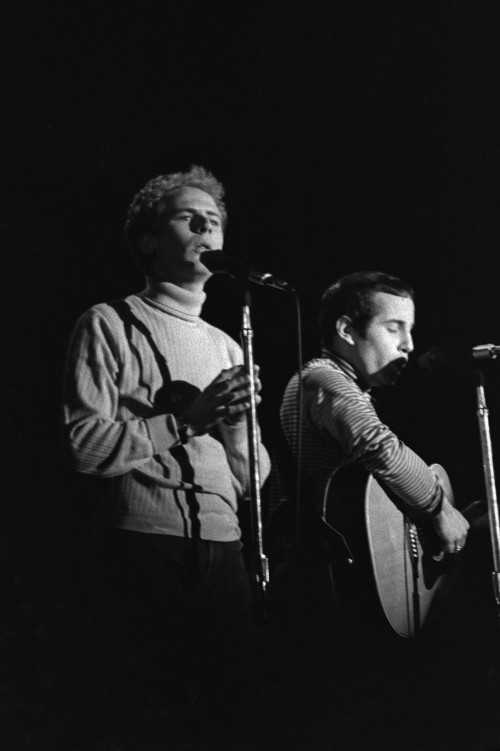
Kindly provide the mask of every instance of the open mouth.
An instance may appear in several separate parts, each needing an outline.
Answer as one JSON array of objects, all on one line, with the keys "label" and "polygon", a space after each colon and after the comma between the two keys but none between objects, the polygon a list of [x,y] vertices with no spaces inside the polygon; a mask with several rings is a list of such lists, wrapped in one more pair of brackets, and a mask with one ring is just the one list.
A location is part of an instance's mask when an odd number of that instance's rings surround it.
[{"label": "open mouth", "polygon": [[212,247],[207,243],[202,243],[200,244],[195,246],[194,251],[200,254],[204,251],[208,250],[212,250]]},{"label": "open mouth", "polygon": [[401,373],[407,366],[408,363],[406,359],[402,358],[392,363],[393,368],[397,373]]}]

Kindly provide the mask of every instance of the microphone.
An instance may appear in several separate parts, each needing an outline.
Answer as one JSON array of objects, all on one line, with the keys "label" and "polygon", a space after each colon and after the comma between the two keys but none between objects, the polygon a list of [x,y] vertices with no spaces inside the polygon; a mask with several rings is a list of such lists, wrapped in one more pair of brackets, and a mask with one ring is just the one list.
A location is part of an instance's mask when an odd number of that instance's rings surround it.
[{"label": "microphone", "polygon": [[287,292],[294,292],[294,288],[286,282],[275,277],[269,273],[261,273],[236,260],[229,257],[221,250],[207,250],[200,253],[200,261],[213,273],[225,273],[236,279],[252,282]]},{"label": "microphone", "polygon": [[437,347],[433,347],[418,358],[418,365],[424,369],[436,373],[440,373],[451,370],[461,366],[471,366],[474,361],[493,360],[497,358],[500,354],[500,347],[493,344],[483,344],[472,347],[452,350],[441,349]]}]

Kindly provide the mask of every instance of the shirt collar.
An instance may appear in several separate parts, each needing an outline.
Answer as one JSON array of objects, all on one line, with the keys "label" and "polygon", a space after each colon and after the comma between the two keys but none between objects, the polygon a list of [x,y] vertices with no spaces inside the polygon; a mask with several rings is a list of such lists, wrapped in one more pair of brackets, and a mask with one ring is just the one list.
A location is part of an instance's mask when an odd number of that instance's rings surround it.
[{"label": "shirt collar", "polygon": [[371,388],[367,382],[355,368],[353,365],[341,357],[337,354],[326,348],[322,348],[322,356],[331,360],[344,372],[352,379],[356,382],[363,391],[369,392]]},{"label": "shirt collar", "polygon": [[195,292],[187,290],[169,282],[163,281],[158,281],[151,278],[147,278],[147,285],[145,289],[141,294],[144,300],[155,307],[177,317],[190,321],[195,322],[199,319],[202,307],[207,295],[204,291]]}]

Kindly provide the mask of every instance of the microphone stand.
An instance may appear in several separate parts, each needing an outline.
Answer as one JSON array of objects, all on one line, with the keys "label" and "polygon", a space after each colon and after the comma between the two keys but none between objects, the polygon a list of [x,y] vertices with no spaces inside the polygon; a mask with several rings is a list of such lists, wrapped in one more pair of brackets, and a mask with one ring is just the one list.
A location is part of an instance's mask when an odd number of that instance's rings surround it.
[{"label": "microphone stand", "polygon": [[[485,393],[485,377],[483,369],[478,366],[475,370],[476,383],[477,413],[480,435],[488,510],[489,524],[492,545],[493,563],[494,569],[492,573],[493,590],[497,608],[497,614],[500,618],[500,520],[495,481],[493,456],[489,422],[489,411],[487,407]],[[479,360],[484,358],[476,355]]]},{"label": "microphone stand", "polygon": [[251,298],[249,290],[244,287],[244,303],[242,309],[242,327],[241,332],[244,357],[244,368],[249,381],[250,399],[250,409],[247,415],[248,440],[249,450],[251,530],[252,534],[251,571],[252,582],[257,608],[262,618],[265,613],[265,606],[264,597],[269,580],[269,569],[268,562],[263,549],[263,534],[259,462],[259,439],[256,406],[256,394],[253,349],[253,333],[250,314]]}]

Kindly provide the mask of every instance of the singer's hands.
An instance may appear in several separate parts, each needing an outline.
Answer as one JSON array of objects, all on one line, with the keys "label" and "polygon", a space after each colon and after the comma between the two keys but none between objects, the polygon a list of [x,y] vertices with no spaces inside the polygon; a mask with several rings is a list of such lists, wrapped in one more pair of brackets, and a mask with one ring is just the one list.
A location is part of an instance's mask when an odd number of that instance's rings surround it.
[{"label": "singer's hands", "polygon": [[461,551],[465,544],[470,524],[461,513],[448,500],[444,495],[441,511],[438,515],[432,517],[432,522],[435,530],[443,543],[442,548],[444,552],[453,554]]},{"label": "singer's hands", "polygon": [[[181,415],[180,419],[190,427],[195,435],[201,435],[205,433],[222,421],[234,425],[242,421],[251,405],[249,380],[242,364],[222,371],[193,402]],[[254,373],[256,397],[256,404],[260,403],[261,399],[258,393],[262,387],[258,377],[259,369],[256,365]]]}]

